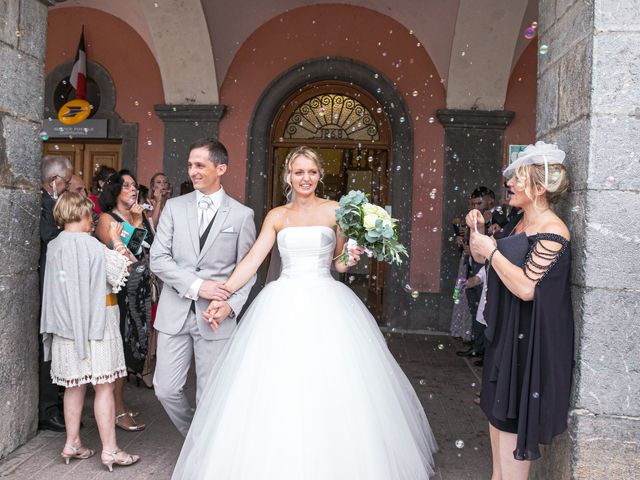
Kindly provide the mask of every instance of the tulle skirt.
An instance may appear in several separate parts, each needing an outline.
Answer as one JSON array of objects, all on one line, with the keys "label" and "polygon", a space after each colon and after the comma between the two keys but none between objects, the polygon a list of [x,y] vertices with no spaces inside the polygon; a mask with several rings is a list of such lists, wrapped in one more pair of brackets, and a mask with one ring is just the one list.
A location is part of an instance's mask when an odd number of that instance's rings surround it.
[{"label": "tulle skirt", "polygon": [[433,455],[437,446],[424,411],[409,381],[389,351],[375,321],[363,304],[348,287],[329,278],[295,279],[282,278],[267,285],[251,305],[219,361],[203,394],[172,479],[267,480],[425,480],[433,474]]}]

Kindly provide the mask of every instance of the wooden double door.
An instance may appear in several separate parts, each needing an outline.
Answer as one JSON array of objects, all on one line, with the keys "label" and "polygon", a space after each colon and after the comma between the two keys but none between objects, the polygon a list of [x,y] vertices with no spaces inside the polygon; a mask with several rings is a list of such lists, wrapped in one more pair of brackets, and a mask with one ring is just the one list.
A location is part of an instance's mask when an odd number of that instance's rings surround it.
[{"label": "wooden double door", "polygon": [[121,143],[107,143],[67,141],[60,141],[50,140],[44,143],[43,152],[44,155],[62,156],[69,159],[73,166],[75,174],[83,178],[85,185],[89,191],[91,184],[91,180],[94,174],[101,165],[106,165],[118,171],[121,167]]}]

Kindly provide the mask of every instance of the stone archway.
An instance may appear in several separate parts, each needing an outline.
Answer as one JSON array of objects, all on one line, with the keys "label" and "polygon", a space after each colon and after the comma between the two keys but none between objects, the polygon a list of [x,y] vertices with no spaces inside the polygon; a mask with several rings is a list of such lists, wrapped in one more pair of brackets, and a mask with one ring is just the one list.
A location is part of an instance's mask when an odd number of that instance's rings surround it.
[{"label": "stone archway", "polygon": [[[401,225],[411,225],[411,206],[413,151],[413,128],[409,111],[402,97],[391,81],[368,66],[351,59],[336,57],[326,57],[306,61],[291,68],[278,77],[267,87],[256,105],[250,125],[247,157],[246,204],[256,212],[256,223],[261,224],[267,212],[268,192],[264,173],[268,169],[271,125],[284,101],[296,91],[311,83],[326,81],[339,81],[350,82],[367,91],[380,105],[390,124],[392,139],[391,154],[395,168],[391,180],[391,201],[394,217],[398,218]],[[393,314],[408,309],[408,301],[404,295],[393,295],[385,305],[384,317],[390,327],[400,320]],[[388,292],[399,292],[408,279],[409,271],[406,263],[403,267],[391,267],[387,287]],[[405,228],[400,231],[400,240],[404,245],[411,246],[411,232]]]}]

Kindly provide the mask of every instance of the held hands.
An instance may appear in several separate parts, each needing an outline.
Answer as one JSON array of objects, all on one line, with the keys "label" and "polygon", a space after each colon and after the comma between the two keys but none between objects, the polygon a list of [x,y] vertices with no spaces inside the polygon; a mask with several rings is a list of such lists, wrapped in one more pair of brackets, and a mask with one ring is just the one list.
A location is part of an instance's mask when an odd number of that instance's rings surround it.
[{"label": "held hands", "polygon": [[228,299],[233,293],[225,284],[217,282],[210,280],[204,280],[202,283],[198,292],[198,296],[206,299],[220,302]]},{"label": "held hands", "polygon": [[232,310],[228,303],[223,301],[219,301],[213,300],[210,304],[208,308],[203,313],[203,319],[209,324],[213,331],[216,331],[223,320],[230,315]]}]

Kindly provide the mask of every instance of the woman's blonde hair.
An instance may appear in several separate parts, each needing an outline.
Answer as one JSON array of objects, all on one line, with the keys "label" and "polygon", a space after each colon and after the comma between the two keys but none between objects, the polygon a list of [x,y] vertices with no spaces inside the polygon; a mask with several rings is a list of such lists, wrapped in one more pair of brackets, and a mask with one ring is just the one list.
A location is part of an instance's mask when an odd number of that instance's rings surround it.
[{"label": "woman's blonde hair", "polygon": [[542,186],[545,190],[544,197],[550,205],[559,201],[568,190],[569,186],[569,179],[567,169],[561,164],[548,164],[548,170],[547,183],[545,186],[545,165],[530,164],[518,167],[514,173],[514,179],[518,187],[523,189],[527,197],[533,201],[535,205],[539,197],[535,193],[538,186]]},{"label": "woman's blonde hair", "polygon": [[283,174],[284,192],[287,199],[289,199],[293,189],[290,178],[292,162],[299,156],[305,156],[314,162],[319,170],[320,174],[320,182],[322,182],[324,175],[324,170],[322,160],[316,151],[311,148],[305,146],[301,146],[291,151],[286,157],[284,167]]},{"label": "woman's blonde hair", "polygon": [[59,226],[62,227],[69,223],[80,222],[83,218],[90,217],[91,219],[94,207],[93,203],[87,198],[80,193],[72,192],[65,192],[59,197],[53,210],[54,219]]}]

